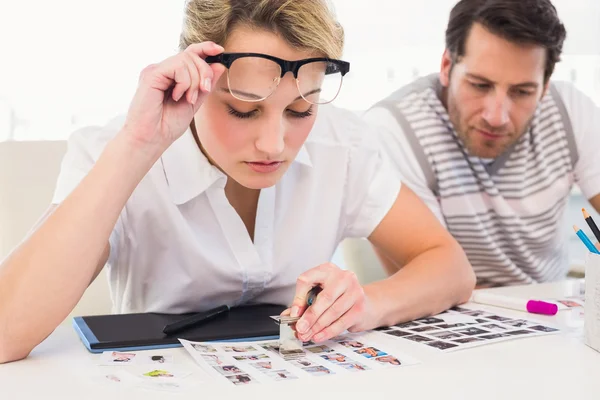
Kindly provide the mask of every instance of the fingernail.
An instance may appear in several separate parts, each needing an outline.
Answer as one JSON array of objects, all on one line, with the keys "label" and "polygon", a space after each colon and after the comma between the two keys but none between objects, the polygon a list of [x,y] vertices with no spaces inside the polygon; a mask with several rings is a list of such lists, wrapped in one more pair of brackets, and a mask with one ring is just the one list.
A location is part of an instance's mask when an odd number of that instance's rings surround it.
[{"label": "fingernail", "polygon": [[323,332],[318,334],[313,337],[313,340],[318,342],[319,341],[323,340],[324,336]]},{"label": "fingernail", "polygon": [[299,315],[299,307],[297,306],[293,306],[291,312],[290,316],[293,317],[298,317]]},{"label": "fingernail", "polygon": [[308,328],[308,324],[306,321],[300,320],[296,325],[296,327],[297,331],[303,334],[305,334]]},{"label": "fingernail", "polygon": [[193,92],[191,103],[194,104],[195,104],[198,98],[198,91],[194,91],[194,94]]},{"label": "fingernail", "polygon": [[204,81],[204,89],[208,92],[212,91],[211,90],[211,79],[209,78],[205,78]]}]

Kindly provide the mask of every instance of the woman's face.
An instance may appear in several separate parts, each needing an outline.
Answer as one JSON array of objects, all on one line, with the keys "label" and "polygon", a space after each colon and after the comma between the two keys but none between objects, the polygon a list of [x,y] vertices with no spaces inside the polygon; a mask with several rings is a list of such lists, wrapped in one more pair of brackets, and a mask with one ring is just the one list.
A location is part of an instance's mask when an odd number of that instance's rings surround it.
[{"label": "woman's face", "polygon": [[[305,141],[314,124],[318,106],[309,103],[302,99],[292,73],[288,73],[282,78],[276,89],[267,99],[257,102],[248,102],[237,99],[228,91],[227,70],[213,86],[212,93],[208,96],[195,117],[196,127],[200,141],[211,162],[220,168],[223,172],[243,186],[252,189],[260,189],[273,186],[287,170]],[[242,27],[234,29],[224,46],[226,52],[243,52],[262,53],[288,60],[296,60],[319,56],[320,55],[294,49],[278,36],[270,32]]]}]

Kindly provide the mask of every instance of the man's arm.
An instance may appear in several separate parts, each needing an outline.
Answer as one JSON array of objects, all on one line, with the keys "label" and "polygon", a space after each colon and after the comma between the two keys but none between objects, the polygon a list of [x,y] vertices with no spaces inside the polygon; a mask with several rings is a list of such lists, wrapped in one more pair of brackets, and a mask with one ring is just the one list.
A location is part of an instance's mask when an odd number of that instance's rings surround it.
[{"label": "man's arm", "polygon": [[562,99],[568,114],[577,148],[579,158],[574,168],[574,177],[577,184],[594,209],[600,213],[600,163],[597,155],[600,148],[600,109],[593,100],[576,88],[573,84],[565,82],[553,82]]},{"label": "man's arm", "polygon": [[457,242],[439,222],[425,204],[408,187],[403,185],[396,201],[388,213],[369,238],[372,244],[379,249],[395,264],[404,266],[387,279],[366,285],[364,289],[380,317],[379,323],[383,326],[438,313],[458,304],[468,301],[476,282],[475,274],[463,250]]},{"label": "man's arm", "polygon": [[[378,138],[391,166],[398,173],[398,178],[420,198],[445,228],[445,223],[438,200],[433,192],[429,187],[424,173],[405,135],[395,117],[386,108],[372,108],[363,115],[363,119],[376,128]],[[394,259],[382,249],[372,246],[388,275],[392,275],[403,267],[392,260]]]}]

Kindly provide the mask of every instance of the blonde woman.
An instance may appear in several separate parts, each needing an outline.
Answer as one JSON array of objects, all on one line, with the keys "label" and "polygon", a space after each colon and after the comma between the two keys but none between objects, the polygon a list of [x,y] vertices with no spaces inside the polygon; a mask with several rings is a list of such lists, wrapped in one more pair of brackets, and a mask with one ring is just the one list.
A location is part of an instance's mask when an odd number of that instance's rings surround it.
[{"label": "blonde woman", "polygon": [[[3,262],[0,274],[0,362],[23,358],[65,318],[106,263],[115,312],[184,312],[208,309],[222,304],[275,303],[291,306],[290,313],[302,316],[296,327],[301,340],[324,341],[346,330],[359,331],[435,313],[468,299],[475,281],[463,251],[416,196],[390,172],[374,139],[374,132],[352,114],[325,104],[335,99],[350,65],[342,60],[343,32],[323,0],[191,0],[186,6],[180,53],[144,69],[126,116],[100,128],[91,127],[72,134],[51,208],[36,230]],[[361,286],[354,275],[328,262],[342,238],[364,236],[404,268],[386,280]],[[324,289],[306,313],[304,308],[306,292],[317,284]]]}]

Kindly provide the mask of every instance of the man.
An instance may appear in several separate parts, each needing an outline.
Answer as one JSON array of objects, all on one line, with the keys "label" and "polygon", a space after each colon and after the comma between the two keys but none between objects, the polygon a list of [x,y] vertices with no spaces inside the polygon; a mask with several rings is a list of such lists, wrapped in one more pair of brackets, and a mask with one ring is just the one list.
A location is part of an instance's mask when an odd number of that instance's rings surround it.
[{"label": "man", "polygon": [[[440,73],[423,78],[399,90],[366,112],[365,118],[381,128],[383,144],[404,180],[428,205],[464,248],[476,273],[479,286],[494,286],[549,281],[564,278],[568,268],[567,247],[562,237],[562,219],[572,185],[576,183],[596,210],[600,209],[600,160],[596,157],[600,148],[600,112],[593,102],[569,84],[549,81],[555,65],[559,60],[566,32],[550,0],[461,0],[452,8],[446,32],[446,49],[443,55]],[[390,272],[400,268],[379,252],[385,268]]]}]

